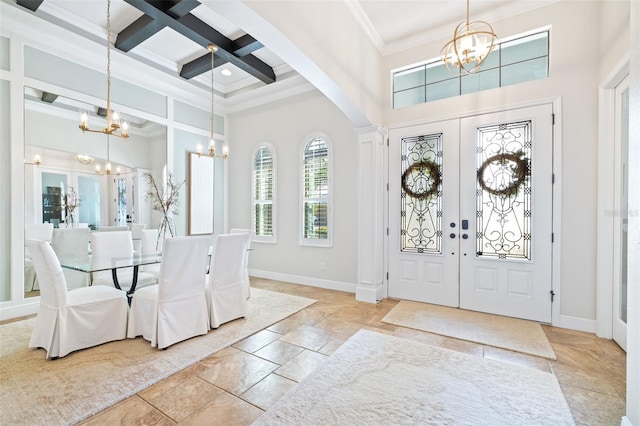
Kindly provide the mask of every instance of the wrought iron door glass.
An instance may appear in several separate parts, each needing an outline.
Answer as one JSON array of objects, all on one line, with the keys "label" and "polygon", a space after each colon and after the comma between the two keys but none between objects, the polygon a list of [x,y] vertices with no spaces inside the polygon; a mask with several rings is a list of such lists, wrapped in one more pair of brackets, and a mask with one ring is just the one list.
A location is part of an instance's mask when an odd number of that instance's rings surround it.
[{"label": "wrought iron door glass", "polygon": [[532,146],[531,120],[482,127],[477,129],[477,150],[476,154],[477,168],[476,191],[476,257],[492,257],[502,259],[522,259],[531,260],[531,203],[532,191],[530,174]]},{"label": "wrought iron door glass", "polygon": [[401,181],[400,204],[400,214],[401,222],[400,239],[402,252],[442,254],[442,187],[443,137],[441,133],[403,138],[401,142],[401,168],[403,172]]}]

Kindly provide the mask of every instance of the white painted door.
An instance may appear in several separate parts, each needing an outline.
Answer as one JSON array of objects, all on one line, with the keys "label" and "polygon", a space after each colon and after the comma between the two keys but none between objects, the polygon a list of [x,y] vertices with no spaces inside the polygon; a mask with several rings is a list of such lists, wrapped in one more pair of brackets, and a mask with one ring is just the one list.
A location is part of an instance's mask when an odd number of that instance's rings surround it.
[{"label": "white painted door", "polygon": [[468,219],[468,229],[462,229],[460,264],[460,304],[461,308],[551,323],[552,257],[552,178],[553,171],[552,116],[551,104],[534,107],[468,118],[461,121],[461,169],[460,216],[462,222]]},{"label": "white painted door", "polygon": [[458,306],[459,298],[458,222],[459,140],[459,119],[394,130],[390,132],[389,171],[389,297],[399,298],[450,306]]},{"label": "white painted door", "polygon": [[551,323],[552,257],[552,105],[544,105],[394,130],[390,132],[389,245],[389,296]]},{"label": "white painted door", "polygon": [[613,250],[613,305],[612,338],[626,351],[627,345],[627,290],[629,263],[638,260],[627,258],[628,246],[629,183],[629,77],[627,77],[615,88],[615,124],[614,153],[615,163],[613,220],[614,229],[613,234],[614,245]]}]

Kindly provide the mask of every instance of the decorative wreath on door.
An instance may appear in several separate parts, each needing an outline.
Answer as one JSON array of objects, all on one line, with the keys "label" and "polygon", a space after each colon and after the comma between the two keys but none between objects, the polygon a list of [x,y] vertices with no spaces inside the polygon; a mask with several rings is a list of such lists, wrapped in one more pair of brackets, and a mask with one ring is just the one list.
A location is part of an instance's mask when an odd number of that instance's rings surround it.
[{"label": "decorative wreath on door", "polygon": [[[440,166],[431,160],[425,159],[421,161],[413,164],[403,173],[401,181],[403,190],[410,196],[417,199],[425,199],[429,198],[437,193],[442,181],[440,170]],[[416,176],[418,176],[426,181],[428,184],[423,188],[416,190],[416,185],[412,185],[409,178],[413,177],[414,184]]]},{"label": "decorative wreath on door", "polygon": [[[477,171],[477,179],[479,184],[483,190],[491,194],[499,196],[507,196],[516,195],[527,177],[530,175],[530,164],[523,151],[518,151],[514,153],[502,153],[494,155],[485,160]],[[485,180],[484,175],[485,169],[494,163],[498,163],[503,166],[508,162],[514,163],[511,167],[512,179],[510,184],[503,188],[494,188]]]}]

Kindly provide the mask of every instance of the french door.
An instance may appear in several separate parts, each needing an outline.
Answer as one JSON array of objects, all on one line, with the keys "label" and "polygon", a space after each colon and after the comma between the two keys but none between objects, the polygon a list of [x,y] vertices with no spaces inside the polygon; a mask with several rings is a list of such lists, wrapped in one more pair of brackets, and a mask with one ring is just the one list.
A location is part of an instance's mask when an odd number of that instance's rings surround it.
[{"label": "french door", "polygon": [[395,129],[390,132],[389,173],[389,296],[551,323],[552,282],[552,105],[537,106]]},{"label": "french door", "polygon": [[613,211],[620,214],[613,214],[613,223],[614,227],[613,236],[614,245],[613,252],[614,267],[613,272],[613,324],[612,337],[626,352],[627,344],[627,288],[629,263],[634,260],[628,258],[627,254],[628,236],[628,222],[629,208],[628,204],[629,192],[629,145],[629,77],[626,77],[615,89],[615,118],[614,151],[615,155],[614,202]]}]

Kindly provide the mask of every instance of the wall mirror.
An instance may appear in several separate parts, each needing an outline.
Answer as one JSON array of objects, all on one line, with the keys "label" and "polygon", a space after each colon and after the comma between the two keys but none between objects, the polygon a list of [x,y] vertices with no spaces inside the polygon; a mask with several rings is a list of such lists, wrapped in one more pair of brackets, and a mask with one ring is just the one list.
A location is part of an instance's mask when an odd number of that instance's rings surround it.
[{"label": "wall mirror", "polygon": [[[152,121],[128,115],[120,114],[130,123],[130,138],[124,139],[100,133],[83,133],[79,127],[81,113],[88,111],[93,129],[104,125],[101,108],[34,88],[24,88],[25,161],[25,239],[37,237],[43,223],[52,224],[53,228],[76,227],[88,227],[92,230],[98,230],[102,226],[129,226],[134,223],[143,224],[152,229],[158,220],[144,199],[144,173],[149,172],[160,176],[167,165],[167,126]],[[38,286],[26,250],[25,252],[25,297],[39,296]],[[111,172],[106,174],[107,162],[111,165]],[[43,231],[46,238],[50,225]]]}]

